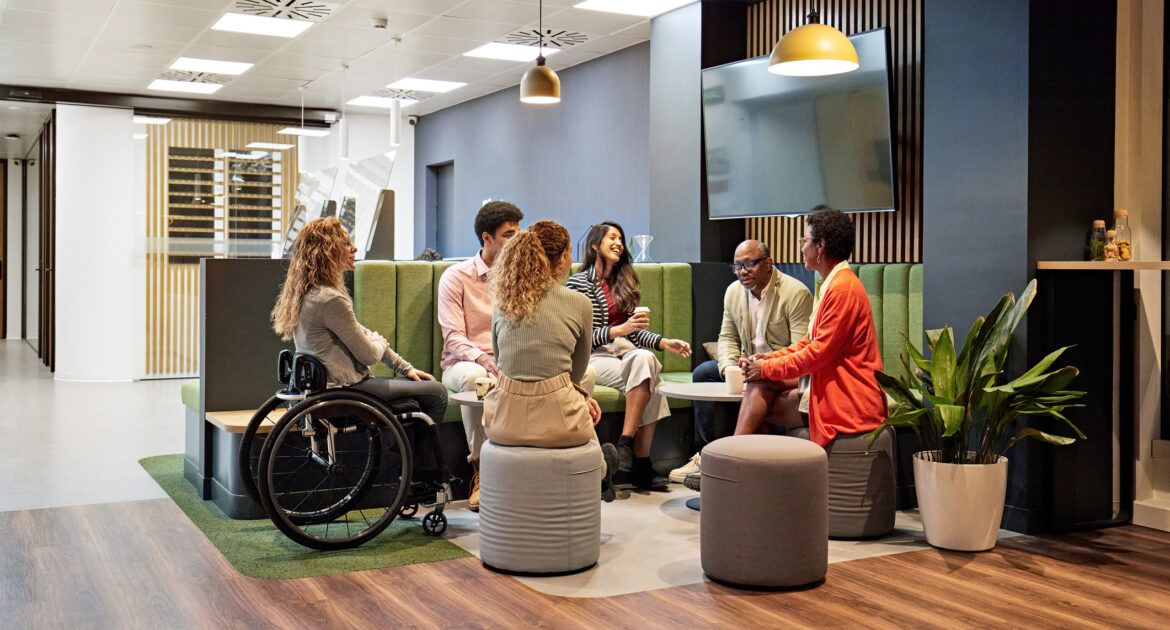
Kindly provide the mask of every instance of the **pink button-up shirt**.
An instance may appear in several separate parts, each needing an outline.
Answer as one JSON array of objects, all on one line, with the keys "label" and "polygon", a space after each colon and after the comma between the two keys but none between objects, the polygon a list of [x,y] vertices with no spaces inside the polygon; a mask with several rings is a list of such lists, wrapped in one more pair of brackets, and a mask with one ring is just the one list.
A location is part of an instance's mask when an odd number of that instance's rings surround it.
[{"label": "pink button-up shirt", "polygon": [[493,355],[491,334],[492,312],[493,305],[488,290],[488,276],[490,268],[478,253],[474,258],[463,261],[450,268],[441,275],[438,292],[438,319],[443,335],[444,342],[440,363],[441,369],[446,370],[459,361],[474,361],[483,354]]}]

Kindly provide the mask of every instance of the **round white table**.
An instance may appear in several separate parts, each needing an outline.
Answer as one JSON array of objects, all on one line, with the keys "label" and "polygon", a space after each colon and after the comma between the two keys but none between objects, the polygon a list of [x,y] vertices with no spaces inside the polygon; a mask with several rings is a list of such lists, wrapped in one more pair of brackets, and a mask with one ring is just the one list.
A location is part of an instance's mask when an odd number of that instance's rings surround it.
[{"label": "round white table", "polygon": [[483,407],[483,400],[478,398],[475,391],[471,390],[457,393],[449,395],[449,401],[453,403],[474,407]]},{"label": "round white table", "polygon": [[[701,401],[723,403],[739,403],[742,399],[742,393],[731,393],[726,382],[704,382],[702,383],[664,383],[660,385],[659,391],[668,397],[696,401]],[[686,507],[696,510],[701,510],[701,497],[695,497],[686,501]]]}]

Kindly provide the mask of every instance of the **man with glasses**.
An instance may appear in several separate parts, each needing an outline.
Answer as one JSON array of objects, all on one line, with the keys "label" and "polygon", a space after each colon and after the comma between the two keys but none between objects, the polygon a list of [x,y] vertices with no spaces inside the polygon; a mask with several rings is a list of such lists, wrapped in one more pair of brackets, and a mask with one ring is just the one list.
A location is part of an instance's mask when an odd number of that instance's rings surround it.
[{"label": "man with glasses", "polygon": [[[802,282],[775,269],[767,244],[750,238],[737,246],[731,268],[737,279],[725,291],[722,326],[718,339],[717,358],[702,363],[693,371],[692,382],[719,382],[724,380],[724,372],[728,367],[737,365],[741,357],[778,350],[800,340],[807,334],[813,303],[811,293]],[[697,448],[700,452],[706,444],[721,437],[715,425],[715,403],[695,401],[694,408]],[[672,482],[683,483],[689,474],[698,479],[700,456],[697,452],[688,463],[672,471],[669,476]],[[735,426],[731,426],[723,433],[730,435]]]}]

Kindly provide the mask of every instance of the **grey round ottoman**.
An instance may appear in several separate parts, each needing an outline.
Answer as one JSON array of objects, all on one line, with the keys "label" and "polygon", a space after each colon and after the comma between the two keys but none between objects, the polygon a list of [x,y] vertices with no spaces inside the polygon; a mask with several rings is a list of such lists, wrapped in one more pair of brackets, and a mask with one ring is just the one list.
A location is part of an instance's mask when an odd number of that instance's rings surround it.
[{"label": "grey round ottoman", "polygon": [[701,564],[704,572],[713,580],[737,585],[768,588],[787,588],[811,584],[823,580],[826,574],[828,554],[827,519],[827,461],[825,451],[814,443],[792,437],[765,435],[747,435],[722,438],[711,443],[702,450],[701,475],[702,509],[700,519]]},{"label": "grey round ottoman", "polygon": [[596,564],[600,551],[600,488],[603,475],[601,449],[595,440],[578,447],[558,449],[498,446],[489,441],[482,446],[480,465],[480,558],[485,565],[497,570],[520,573],[565,573],[586,569]]},{"label": "grey round ottoman", "polygon": [[[877,538],[889,534],[895,526],[896,506],[894,467],[894,438],[892,430],[886,430],[870,448],[869,434],[839,434],[826,448],[828,455],[828,485],[829,519],[828,533],[830,538],[853,539]],[[809,439],[807,426],[789,432],[791,436]]]}]

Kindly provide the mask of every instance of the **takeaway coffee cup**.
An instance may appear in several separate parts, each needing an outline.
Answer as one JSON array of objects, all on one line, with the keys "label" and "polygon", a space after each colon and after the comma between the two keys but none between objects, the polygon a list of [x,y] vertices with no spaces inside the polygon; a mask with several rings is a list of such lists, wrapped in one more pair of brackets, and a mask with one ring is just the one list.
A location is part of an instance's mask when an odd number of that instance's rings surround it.
[{"label": "takeaway coffee cup", "polygon": [[737,366],[730,366],[725,369],[724,375],[729,393],[736,394],[741,394],[744,390],[744,377],[742,369]]},{"label": "takeaway coffee cup", "polygon": [[475,379],[475,390],[477,398],[481,400],[485,397],[490,390],[496,386],[497,380],[493,377],[487,376],[489,377],[479,377]]},{"label": "takeaway coffee cup", "polygon": [[640,313],[645,313],[648,315],[650,312],[650,307],[644,306],[637,306],[633,311],[635,314]]}]

